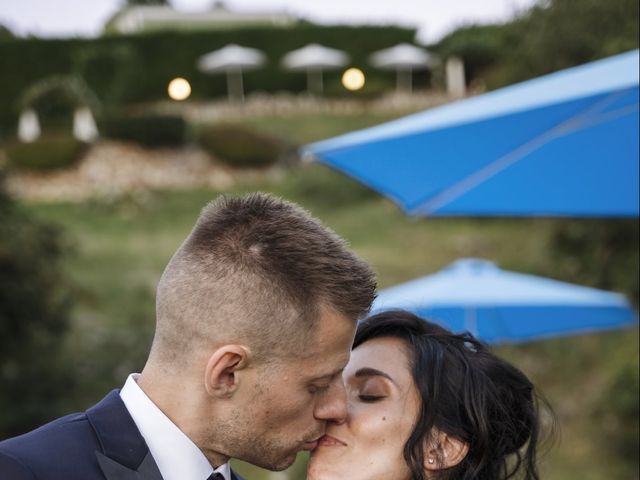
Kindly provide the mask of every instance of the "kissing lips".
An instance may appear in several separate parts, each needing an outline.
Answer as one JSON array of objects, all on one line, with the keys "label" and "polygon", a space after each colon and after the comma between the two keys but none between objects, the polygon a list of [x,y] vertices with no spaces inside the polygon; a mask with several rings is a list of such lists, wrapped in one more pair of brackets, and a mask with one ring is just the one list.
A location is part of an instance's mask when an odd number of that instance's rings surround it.
[{"label": "kissing lips", "polygon": [[334,437],[325,434],[324,436],[320,438],[318,442],[318,446],[329,447],[335,447],[346,446],[346,443]]},{"label": "kissing lips", "polygon": [[307,451],[313,450],[318,447],[320,440],[324,437],[319,437],[316,439],[311,441],[307,441],[303,443],[302,449],[305,450],[309,450]]}]

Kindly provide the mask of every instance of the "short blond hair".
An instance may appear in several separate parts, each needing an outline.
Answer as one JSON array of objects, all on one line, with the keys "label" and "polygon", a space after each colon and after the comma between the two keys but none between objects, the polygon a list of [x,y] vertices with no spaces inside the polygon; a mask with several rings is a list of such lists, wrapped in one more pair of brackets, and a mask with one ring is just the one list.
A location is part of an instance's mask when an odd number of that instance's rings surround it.
[{"label": "short blond hair", "polygon": [[157,288],[157,321],[152,353],[164,363],[177,363],[191,351],[205,344],[236,342],[250,342],[254,353],[259,356],[288,355],[300,350],[313,331],[321,308],[327,308],[355,321],[367,313],[375,296],[375,276],[369,266],[348,249],[344,241],[299,206],[267,194],[255,193],[237,197],[220,197],[204,208],[192,232],[175,254],[166,268]]}]

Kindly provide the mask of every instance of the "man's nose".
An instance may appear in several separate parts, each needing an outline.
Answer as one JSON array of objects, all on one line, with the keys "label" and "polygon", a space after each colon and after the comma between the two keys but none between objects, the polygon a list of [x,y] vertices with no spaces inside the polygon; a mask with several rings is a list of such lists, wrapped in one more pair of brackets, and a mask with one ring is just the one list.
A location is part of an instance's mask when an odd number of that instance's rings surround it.
[{"label": "man's nose", "polygon": [[329,421],[336,423],[341,423],[345,421],[347,414],[347,397],[345,387],[340,377],[319,399],[314,412],[315,419]]}]

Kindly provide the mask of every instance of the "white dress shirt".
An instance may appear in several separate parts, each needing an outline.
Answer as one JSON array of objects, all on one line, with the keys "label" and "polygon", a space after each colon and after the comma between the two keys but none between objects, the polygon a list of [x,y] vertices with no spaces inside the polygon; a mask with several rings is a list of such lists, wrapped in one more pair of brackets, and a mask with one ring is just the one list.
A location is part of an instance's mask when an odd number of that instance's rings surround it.
[{"label": "white dress shirt", "polygon": [[209,462],[202,452],[150,399],[137,384],[138,374],[130,374],[120,392],[120,396],[146,443],[157,465],[164,480],[206,480],[214,472],[222,474],[225,480],[231,480],[230,463],[226,463],[214,470]]}]

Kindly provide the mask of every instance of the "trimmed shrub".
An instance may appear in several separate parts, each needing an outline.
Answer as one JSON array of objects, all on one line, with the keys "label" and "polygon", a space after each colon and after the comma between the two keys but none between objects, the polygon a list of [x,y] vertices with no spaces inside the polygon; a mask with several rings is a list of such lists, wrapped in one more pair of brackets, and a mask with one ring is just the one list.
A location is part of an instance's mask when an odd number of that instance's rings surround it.
[{"label": "trimmed shrub", "polygon": [[187,127],[184,118],[178,115],[145,114],[132,116],[122,115],[115,115],[107,116],[99,121],[99,129],[103,137],[137,143],[147,147],[158,147],[181,146],[185,144]]},{"label": "trimmed shrub", "polygon": [[287,148],[283,143],[271,136],[239,125],[227,124],[221,124],[204,128],[199,134],[199,144],[210,154],[233,167],[265,167],[275,163]]},{"label": "trimmed shrub", "polygon": [[25,143],[14,141],[4,147],[10,166],[17,169],[40,170],[52,170],[67,167],[75,164],[82,156],[86,150],[87,144],[78,140],[70,134],[48,134],[42,136],[36,141],[29,143]]}]

